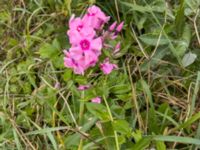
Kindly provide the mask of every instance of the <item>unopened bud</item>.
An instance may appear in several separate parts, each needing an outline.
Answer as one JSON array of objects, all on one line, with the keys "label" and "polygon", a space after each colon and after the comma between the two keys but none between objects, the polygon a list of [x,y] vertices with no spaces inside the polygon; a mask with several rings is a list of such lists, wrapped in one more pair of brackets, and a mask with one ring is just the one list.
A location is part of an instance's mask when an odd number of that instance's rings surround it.
[{"label": "unopened bud", "polygon": [[120,41],[119,43],[118,41],[117,45],[116,45],[113,53],[116,54],[118,52],[119,52],[121,45]]},{"label": "unopened bud", "polygon": [[117,24],[116,20],[109,28],[109,31],[113,31],[115,28]]},{"label": "unopened bud", "polygon": [[124,23],[125,22],[121,22],[117,27],[116,29],[118,33],[119,32],[122,30]]}]

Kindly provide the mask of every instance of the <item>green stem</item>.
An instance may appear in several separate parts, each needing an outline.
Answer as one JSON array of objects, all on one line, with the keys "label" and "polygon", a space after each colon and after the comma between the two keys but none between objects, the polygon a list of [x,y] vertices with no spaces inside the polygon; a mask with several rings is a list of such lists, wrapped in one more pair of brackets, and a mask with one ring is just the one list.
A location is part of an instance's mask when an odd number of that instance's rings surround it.
[{"label": "green stem", "polygon": [[83,121],[84,105],[85,105],[84,96],[84,91],[82,91],[81,96],[80,106],[79,117],[79,125],[81,125]]},{"label": "green stem", "polygon": [[[107,112],[108,111],[111,122],[114,122],[114,120],[110,109],[106,99],[104,95],[103,94],[103,98],[107,108]],[[114,129],[114,134],[116,145],[116,149],[119,150],[120,150],[119,145],[117,133]]]}]

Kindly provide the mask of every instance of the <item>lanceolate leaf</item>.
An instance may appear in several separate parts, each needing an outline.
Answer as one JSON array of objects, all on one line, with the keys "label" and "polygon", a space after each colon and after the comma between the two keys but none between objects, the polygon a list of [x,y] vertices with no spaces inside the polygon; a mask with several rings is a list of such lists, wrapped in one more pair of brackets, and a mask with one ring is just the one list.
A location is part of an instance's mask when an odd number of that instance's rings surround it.
[{"label": "lanceolate leaf", "polygon": [[185,25],[184,9],[184,3],[185,5],[184,0],[180,0],[180,5],[177,12],[175,22],[175,26],[178,37],[180,37],[182,34],[184,25]]}]

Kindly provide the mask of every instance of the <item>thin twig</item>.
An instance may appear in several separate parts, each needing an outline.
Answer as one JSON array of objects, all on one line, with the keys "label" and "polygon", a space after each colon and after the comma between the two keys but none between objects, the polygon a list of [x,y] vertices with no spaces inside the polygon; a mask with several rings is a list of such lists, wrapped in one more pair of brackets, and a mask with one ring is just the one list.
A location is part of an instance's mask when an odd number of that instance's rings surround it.
[{"label": "thin twig", "polygon": [[151,53],[150,59],[153,57],[159,45],[162,34],[165,26],[167,17],[166,12],[165,13],[164,23],[160,32],[159,37],[158,39],[155,47],[152,54]]},{"label": "thin twig", "polygon": [[133,33],[133,35],[136,41],[137,42],[140,49],[142,53],[143,53],[147,60],[148,58],[149,60],[149,56],[146,54],[142,45],[138,39],[136,34],[132,26],[130,24],[131,28],[131,29]]},{"label": "thin twig", "polygon": [[200,37],[198,31],[197,25],[196,21],[199,13],[199,9],[198,8],[194,19],[194,25],[195,31],[199,45],[200,47]]},{"label": "thin twig", "polygon": [[118,21],[120,22],[119,10],[117,0],[115,0],[115,5],[117,13]]},{"label": "thin twig", "polygon": [[129,79],[131,84],[132,94],[133,104],[135,105],[137,118],[138,119],[138,123],[141,130],[143,126],[143,125],[141,117],[139,110],[138,104],[137,101],[137,97],[135,92],[136,90],[135,89],[135,85],[134,87],[133,81],[131,75],[130,67],[129,64],[127,65],[128,69]]},{"label": "thin twig", "polygon": [[28,143],[30,147],[34,150],[36,150],[36,149],[25,135],[20,129],[19,130],[15,122],[13,122],[15,121],[10,118],[8,118],[10,121],[15,130],[25,145]]}]

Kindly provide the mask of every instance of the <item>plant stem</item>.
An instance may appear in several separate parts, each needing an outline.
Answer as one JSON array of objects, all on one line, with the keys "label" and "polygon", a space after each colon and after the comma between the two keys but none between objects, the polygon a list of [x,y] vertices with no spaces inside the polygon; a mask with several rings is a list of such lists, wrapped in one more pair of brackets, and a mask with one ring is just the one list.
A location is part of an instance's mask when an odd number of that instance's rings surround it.
[{"label": "plant stem", "polygon": [[80,106],[79,117],[79,125],[81,125],[83,121],[84,105],[85,105],[84,98],[84,91],[82,91],[81,96]]},{"label": "plant stem", "polygon": [[[114,122],[114,120],[112,116],[112,114],[106,99],[104,95],[103,94],[103,98],[107,108],[107,112],[108,111],[111,122]],[[114,134],[116,145],[116,149],[119,150],[120,150],[119,145],[117,133],[114,129]]]}]

